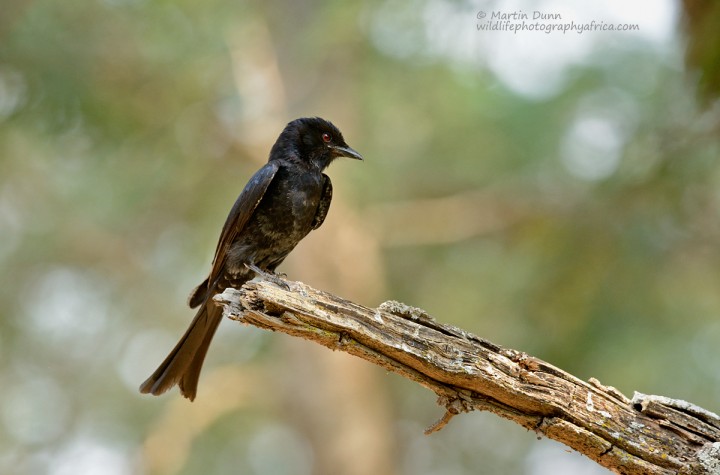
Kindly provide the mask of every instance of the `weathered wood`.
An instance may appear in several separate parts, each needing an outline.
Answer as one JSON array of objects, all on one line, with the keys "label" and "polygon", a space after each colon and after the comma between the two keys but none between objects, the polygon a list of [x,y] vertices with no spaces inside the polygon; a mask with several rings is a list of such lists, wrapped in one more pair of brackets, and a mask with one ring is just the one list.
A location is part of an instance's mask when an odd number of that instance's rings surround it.
[{"label": "weathered wood", "polygon": [[251,281],[240,289],[228,289],[215,299],[225,307],[225,314],[244,323],[314,341],[334,350],[340,350],[360,357],[412,380],[435,392],[446,413],[426,434],[441,429],[455,415],[473,410],[486,410],[513,421],[528,429],[563,443],[619,474],[720,474],[720,417],[687,402],[637,394],[632,402],[614,388],[602,385],[595,379],[585,382],[543,361],[519,351],[504,348],[455,327],[438,322],[422,310],[396,302],[385,302],[376,309],[365,307],[299,283],[264,274],[262,279]]}]

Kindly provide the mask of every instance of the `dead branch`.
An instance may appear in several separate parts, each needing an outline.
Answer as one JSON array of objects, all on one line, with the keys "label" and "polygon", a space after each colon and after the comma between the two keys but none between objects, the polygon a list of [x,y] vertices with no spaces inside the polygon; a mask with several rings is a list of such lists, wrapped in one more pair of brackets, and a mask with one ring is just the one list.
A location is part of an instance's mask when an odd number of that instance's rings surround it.
[{"label": "dead branch", "polygon": [[412,380],[435,392],[446,413],[425,432],[441,430],[455,415],[474,410],[489,411],[566,445],[618,474],[646,474],[720,475],[720,416],[686,402],[636,393],[631,401],[613,387],[603,385],[595,379],[585,382],[564,371],[525,353],[501,347],[458,328],[438,322],[422,310],[392,301],[384,303],[374,310],[301,284],[265,274],[262,279],[249,282],[240,289],[229,289],[214,298],[224,306],[226,315],[244,323],[314,341],[334,350],[340,350],[360,357]]}]

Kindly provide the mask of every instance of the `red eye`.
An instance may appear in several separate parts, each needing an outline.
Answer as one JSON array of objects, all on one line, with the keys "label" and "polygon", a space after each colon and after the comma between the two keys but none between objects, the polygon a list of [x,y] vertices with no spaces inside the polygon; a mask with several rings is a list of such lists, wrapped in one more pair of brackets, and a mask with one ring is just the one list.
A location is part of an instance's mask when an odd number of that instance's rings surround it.
[{"label": "red eye", "polygon": [[322,140],[327,143],[328,141],[329,143],[332,139],[332,138],[329,134],[325,133],[323,134],[322,135]]}]

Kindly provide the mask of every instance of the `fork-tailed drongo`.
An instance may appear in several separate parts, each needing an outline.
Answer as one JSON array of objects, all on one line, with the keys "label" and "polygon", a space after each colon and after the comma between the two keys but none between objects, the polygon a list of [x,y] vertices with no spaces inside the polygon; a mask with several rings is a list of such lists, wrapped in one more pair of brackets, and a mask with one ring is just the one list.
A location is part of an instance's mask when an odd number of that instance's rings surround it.
[{"label": "fork-tailed drongo", "polygon": [[323,223],[329,208],[332,196],[332,186],[329,177],[322,172],[335,158],[346,157],[362,160],[361,155],[346,144],[340,131],[330,122],[320,118],[302,118],[290,122],[281,133],[271,150],[268,162],[249,181],[231,209],[222,230],[208,278],[190,294],[189,303],[191,308],[200,307],[184,335],[160,366],[140,387],[140,392],[158,395],[178,384],[183,396],[191,400],[195,398],[201,368],[209,346],[222,317],[222,310],[212,300],[213,296],[228,287],[239,287],[255,275],[245,264],[250,264],[272,273],[303,237]]}]

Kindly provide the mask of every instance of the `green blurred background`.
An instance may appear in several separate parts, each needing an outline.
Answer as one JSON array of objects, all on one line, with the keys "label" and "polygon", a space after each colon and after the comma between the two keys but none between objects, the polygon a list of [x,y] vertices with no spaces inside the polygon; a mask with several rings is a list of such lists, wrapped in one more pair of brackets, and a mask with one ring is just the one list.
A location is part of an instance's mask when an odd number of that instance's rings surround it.
[{"label": "green blurred background", "polygon": [[[137,387],[169,351],[194,314],[184,305],[188,292],[205,277],[224,217],[249,176],[265,161],[270,147],[287,120],[316,114],[332,120],[367,161],[335,163],[329,171],[335,186],[334,202],[324,226],[306,238],[281,268],[289,277],[373,307],[386,299],[398,299],[507,347],[527,351],[584,379],[595,377],[631,396],[634,390],[688,400],[716,412],[720,410],[719,108],[714,99],[720,80],[719,6],[711,1],[606,2],[534,1],[375,0],[364,3],[100,0],[68,2],[4,0],[0,22],[0,473],[14,474],[87,475],[166,474],[600,474],[609,472],[559,445],[491,415],[474,413],[458,417],[440,433],[427,437],[421,432],[442,414],[431,392],[360,360],[296,339],[224,322],[207,359],[196,402],[189,404],[175,390],[158,398],[138,395]],[[638,24],[639,30],[558,33],[478,31],[478,11],[561,13],[562,21]]]}]

